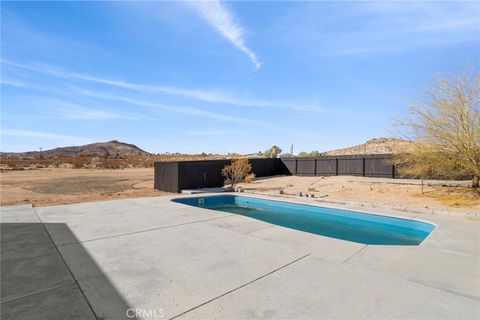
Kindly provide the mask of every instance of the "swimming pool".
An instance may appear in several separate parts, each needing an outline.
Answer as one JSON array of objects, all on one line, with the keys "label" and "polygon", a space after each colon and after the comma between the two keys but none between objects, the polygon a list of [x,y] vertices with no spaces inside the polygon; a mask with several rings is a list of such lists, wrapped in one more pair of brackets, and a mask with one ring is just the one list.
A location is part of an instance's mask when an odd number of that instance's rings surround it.
[{"label": "swimming pool", "polygon": [[425,222],[358,212],[301,204],[234,195],[210,196],[172,199],[172,201],[192,206],[221,211],[241,215],[284,227],[329,237],[360,243],[374,245],[418,245],[435,229],[435,225]]}]

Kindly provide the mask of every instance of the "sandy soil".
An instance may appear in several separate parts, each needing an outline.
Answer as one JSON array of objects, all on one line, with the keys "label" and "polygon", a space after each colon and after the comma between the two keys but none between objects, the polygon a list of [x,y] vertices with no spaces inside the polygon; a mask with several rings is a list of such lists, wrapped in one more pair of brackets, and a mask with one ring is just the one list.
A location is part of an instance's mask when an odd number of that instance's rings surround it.
[{"label": "sandy soil", "polygon": [[[7,205],[31,203],[37,206],[53,205],[102,200],[150,196],[159,196],[169,194],[153,189],[153,168],[120,169],[116,170],[106,169],[45,168],[41,169],[0,172],[0,205]],[[299,192],[314,194],[315,198],[327,201],[345,201],[392,205],[402,207],[453,211],[463,213],[480,213],[480,194],[471,192],[469,188],[447,187],[425,187],[425,194],[421,195],[421,188],[417,185],[403,185],[387,183],[375,183],[375,179],[360,177],[343,176],[333,177],[308,177],[288,176],[283,177],[260,178],[251,183],[239,185],[246,189],[253,189],[257,192],[279,196],[279,190],[283,190],[286,195],[295,195]]]},{"label": "sandy soil", "polygon": [[283,190],[286,195],[296,195],[300,192],[312,194],[317,198],[322,200],[343,202],[345,201],[412,208],[440,210],[463,213],[480,213],[480,193],[474,192],[468,188],[455,187],[425,186],[423,196],[421,192],[421,187],[417,185],[406,185],[387,183],[373,183],[377,181],[371,178],[346,176],[320,177],[308,177],[288,176],[284,177],[261,178],[249,183],[243,183],[238,186],[251,190],[255,192],[279,196],[279,191]]},{"label": "sandy soil", "polygon": [[45,169],[0,172],[0,205],[24,204],[31,203],[38,206],[61,204],[113,199],[163,195],[168,194],[153,189],[153,168],[143,168],[118,170],[106,169],[83,169],[53,168]]}]

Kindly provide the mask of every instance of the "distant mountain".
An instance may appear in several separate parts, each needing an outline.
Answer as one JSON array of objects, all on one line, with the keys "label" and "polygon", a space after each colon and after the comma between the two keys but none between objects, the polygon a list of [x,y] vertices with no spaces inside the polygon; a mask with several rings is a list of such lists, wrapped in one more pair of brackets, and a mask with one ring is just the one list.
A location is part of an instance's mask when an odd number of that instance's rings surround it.
[{"label": "distant mountain", "polygon": [[123,156],[136,155],[147,156],[151,154],[141,149],[135,145],[117,141],[116,139],[111,141],[94,143],[81,146],[77,146],[61,147],[40,152],[41,151],[33,151],[17,153],[2,152],[1,157],[10,157],[12,156],[38,158],[41,154],[44,157],[64,157],[87,156]]},{"label": "distant mountain", "polygon": [[392,138],[385,138],[377,138],[370,140],[363,144],[358,145],[329,151],[324,154],[329,155],[343,155],[366,154],[386,154],[397,153],[400,151],[405,151],[411,148],[412,143],[409,141],[400,139]]}]

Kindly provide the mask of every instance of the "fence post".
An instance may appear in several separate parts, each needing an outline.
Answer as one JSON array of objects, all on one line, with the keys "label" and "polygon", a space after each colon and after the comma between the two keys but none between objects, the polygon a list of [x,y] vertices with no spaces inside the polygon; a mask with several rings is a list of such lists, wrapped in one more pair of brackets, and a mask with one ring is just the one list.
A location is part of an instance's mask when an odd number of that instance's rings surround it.
[{"label": "fence post", "polygon": [[299,159],[295,158],[295,175],[298,175],[298,160]]},{"label": "fence post", "polygon": [[395,179],[395,164],[392,164],[392,178]]},{"label": "fence post", "polygon": [[365,177],[365,172],[366,160],[364,156],[362,159],[363,160],[362,167],[362,176]]},{"label": "fence post", "polygon": [[314,158],[314,176],[317,176],[317,165],[316,167],[317,160],[318,159]]},{"label": "fence post", "polygon": [[335,175],[338,176],[338,158],[335,158]]}]

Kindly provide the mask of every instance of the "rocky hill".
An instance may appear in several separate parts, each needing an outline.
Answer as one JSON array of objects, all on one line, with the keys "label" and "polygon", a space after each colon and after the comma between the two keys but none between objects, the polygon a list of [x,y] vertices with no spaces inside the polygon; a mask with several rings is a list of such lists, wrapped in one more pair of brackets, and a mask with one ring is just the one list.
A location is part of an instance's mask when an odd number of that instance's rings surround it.
[{"label": "rocky hill", "polygon": [[101,142],[78,146],[61,147],[40,152],[41,151],[33,151],[17,153],[1,153],[1,157],[9,157],[16,156],[20,157],[37,158],[41,155],[44,157],[64,157],[87,156],[97,156],[101,157],[106,156],[127,156],[134,155],[147,156],[151,154],[134,145],[115,140],[106,142]]},{"label": "rocky hill", "polygon": [[396,153],[400,151],[408,150],[411,146],[411,142],[405,140],[393,138],[385,138],[377,138],[370,140],[363,144],[345,148],[333,150],[326,152],[326,155],[342,155],[365,154],[385,154]]}]

